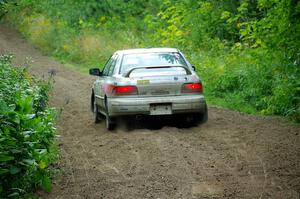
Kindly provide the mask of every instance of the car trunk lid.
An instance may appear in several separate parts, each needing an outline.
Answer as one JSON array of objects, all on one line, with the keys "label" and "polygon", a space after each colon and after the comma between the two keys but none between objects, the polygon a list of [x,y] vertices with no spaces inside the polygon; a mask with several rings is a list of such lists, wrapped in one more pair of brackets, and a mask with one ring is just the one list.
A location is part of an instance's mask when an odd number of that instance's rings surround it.
[{"label": "car trunk lid", "polygon": [[173,67],[165,66],[158,67],[147,67],[131,69],[129,73],[126,74],[130,79],[131,82],[136,85],[138,91],[138,95],[142,97],[151,96],[163,96],[180,95],[182,86],[184,83],[188,82],[191,72],[186,67],[180,66],[176,67],[172,66]]}]

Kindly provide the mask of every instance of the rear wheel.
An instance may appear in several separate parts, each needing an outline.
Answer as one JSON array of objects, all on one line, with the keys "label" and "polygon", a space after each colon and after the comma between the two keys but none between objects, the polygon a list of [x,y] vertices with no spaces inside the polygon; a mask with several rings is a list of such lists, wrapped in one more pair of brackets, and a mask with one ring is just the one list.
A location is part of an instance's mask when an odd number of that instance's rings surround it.
[{"label": "rear wheel", "polygon": [[205,107],[204,112],[200,113],[195,113],[184,115],[183,126],[186,127],[196,126],[197,125],[206,123],[208,120],[208,112],[206,104]]},{"label": "rear wheel", "polygon": [[109,129],[109,131],[114,129],[116,125],[112,118],[107,115],[106,118],[106,127],[108,131]]},{"label": "rear wheel", "polygon": [[98,107],[96,103],[96,98],[93,96],[91,104],[92,104],[92,108],[94,121],[95,123],[99,123],[101,120],[101,116],[98,110]]},{"label": "rear wheel", "polygon": [[208,120],[208,109],[206,103],[205,106],[204,112],[199,114],[197,118],[197,123],[199,124],[203,124],[207,122]]},{"label": "rear wheel", "polygon": [[107,103],[107,99],[105,99],[106,113],[106,126],[107,130],[111,131],[112,130],[115,128],[116,124],[115,120],[111,117],[109,116]]}]

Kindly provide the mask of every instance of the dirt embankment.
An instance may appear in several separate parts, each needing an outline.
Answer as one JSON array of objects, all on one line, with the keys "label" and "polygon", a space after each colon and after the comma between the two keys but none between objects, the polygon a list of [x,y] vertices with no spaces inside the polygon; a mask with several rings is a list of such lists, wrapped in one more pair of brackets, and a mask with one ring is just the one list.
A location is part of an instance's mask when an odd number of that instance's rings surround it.
[{"label": "dirt embankment", "polygon": [[26,42],[19,33],[6,26],[0,25],[0,52],[12,52],[16,54],[16,64],[24,64],[28,59],[33,61],[31,69],[32,73],[39,77],[49,77],[49,71],[56,71],[54,88],[51,100],[52,105],[64,108],[58,122],[58,127],[60,134],[60,150],[61,156],[59,164],[63,172],[55,182],[53,191],[49,194],[42,193],[42,198],[54,198],[58,199],[73,198],[161,198],[181,198],[185,199],[194,198],[285,198],[300,199],[300,128],[283,122],[277,119],[264,118],[247,115],[228,110],[209,107],[209,122],[201,126],[190,128],[178,128],[174,125],[163,125],[153,131],[154,122],[139,124],[129,130],[121,127],[112,132],[106,131],[105,124],[101,123],[96,125],[92,122],[89,106],[90,86],[93,81],[92,77],[78,72],[66,67],[41,53]]}]

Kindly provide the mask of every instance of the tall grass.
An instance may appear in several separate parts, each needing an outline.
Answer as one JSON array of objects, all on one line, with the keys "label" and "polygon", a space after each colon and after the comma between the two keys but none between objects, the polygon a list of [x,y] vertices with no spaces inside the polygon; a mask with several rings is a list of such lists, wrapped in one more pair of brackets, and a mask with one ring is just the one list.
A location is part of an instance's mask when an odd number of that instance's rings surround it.
[{"label": "tall grass", "polygon": [[88,68],[97,66],[101,68],[109,57],[118,49],[125,49],[138,46],[139,41],[134,34],[129,31],[110,32],[110,31],[106,29],[102,31],[99,31],[86,25],[89,22],[80,21],[80,28],[71,27],[62,20],[51,20],[42,14],[29,15],[23,12],[22,16],[13,14],[6,17],[6,19],[16,26],[32,44],[39,48],[46,53],[55,57],[64,62],[68,62],[73,64],[82,70],[86,72]]}]

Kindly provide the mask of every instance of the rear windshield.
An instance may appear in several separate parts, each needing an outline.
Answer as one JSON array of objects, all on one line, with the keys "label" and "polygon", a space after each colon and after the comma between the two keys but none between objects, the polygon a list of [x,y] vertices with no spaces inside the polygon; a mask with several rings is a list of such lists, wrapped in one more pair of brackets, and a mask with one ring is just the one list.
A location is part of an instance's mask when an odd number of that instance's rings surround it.
[{"label": "rear windshield", "polygon": [[130,77],[143,77],[160,76],[172,76],[187,75],[186,71],[184,68],[180,67],[172,67],[170,68],[150,68],[146,69],[144,68],[140,68],[135,70],[130,73]]},{"label": "rear windshield", "polygon": [[128,54],[124,54],[121,66],[120,73],[126,72],[132,68],[138,67],[153,66],[176,66],[180,65],[183,66],[187,66],[186,62],[180,54],[176,52],[171,52],[173,53],[148,53]]}]

